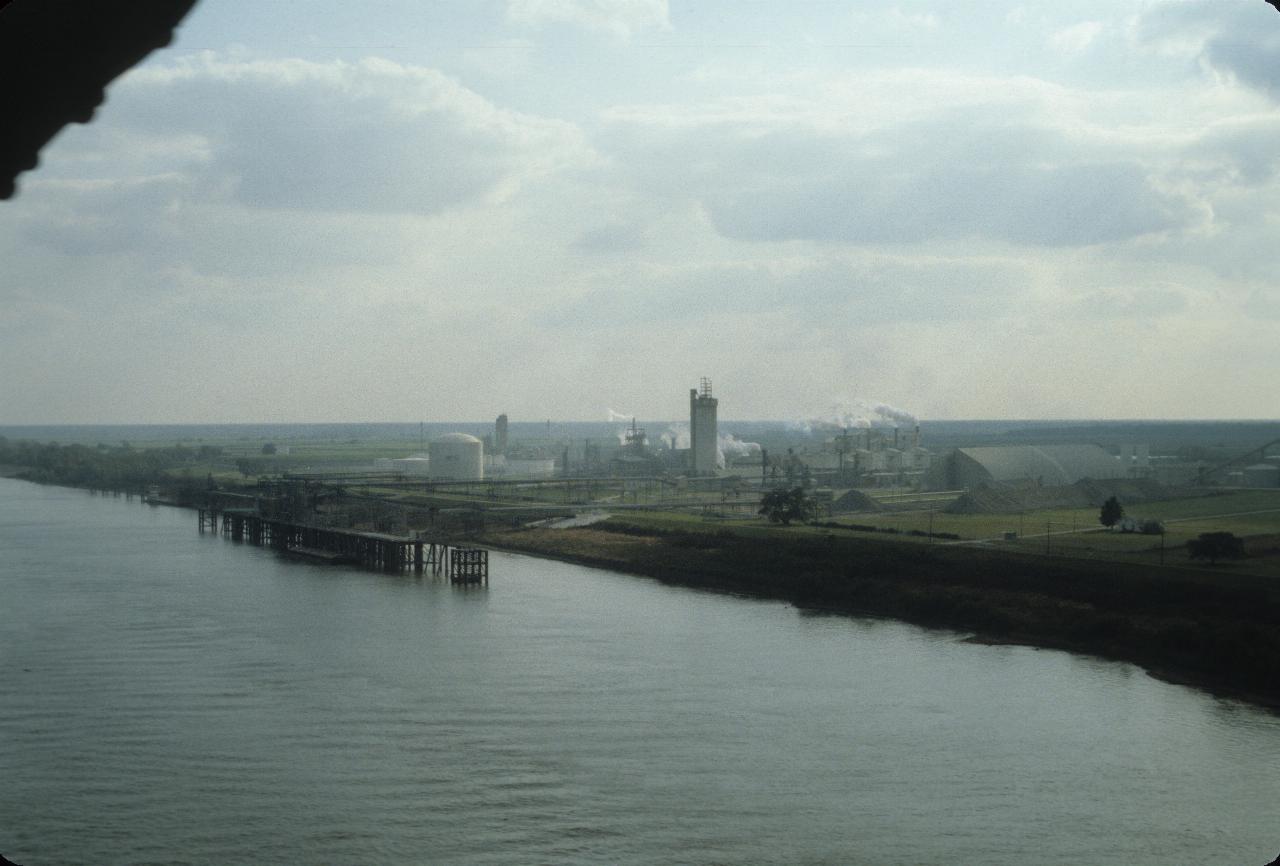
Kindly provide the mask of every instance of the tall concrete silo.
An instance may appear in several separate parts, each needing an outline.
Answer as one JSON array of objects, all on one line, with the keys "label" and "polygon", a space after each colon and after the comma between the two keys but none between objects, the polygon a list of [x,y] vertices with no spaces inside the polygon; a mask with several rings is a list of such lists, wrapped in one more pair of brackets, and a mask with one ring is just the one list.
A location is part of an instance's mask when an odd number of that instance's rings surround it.
[{"label": "tall concrete silo", "polygon": [[484,457],[483,452],[483,444],[479,438],[463,433],[450,433],[433,440],[429,447],[431,477],[449,480],[483,480]]},{"label": "tall concrete silo", "polygon": [[690,468],[695,475],[714,474],[717,469],[718,438],[717,429],[717,399],[712,396],[711,381],[704,376],[700,382],[700,388],[690,390],[690,449],[691,459]]},{"label": "tall concrete silo", "polygon": [[507,414],[503,413],[498,416],[495,423],[495,429],[493,441],[494,445],[494,449],[497,454],[504,454],[507,448],[508,440],[508,429],[509,423]]}]

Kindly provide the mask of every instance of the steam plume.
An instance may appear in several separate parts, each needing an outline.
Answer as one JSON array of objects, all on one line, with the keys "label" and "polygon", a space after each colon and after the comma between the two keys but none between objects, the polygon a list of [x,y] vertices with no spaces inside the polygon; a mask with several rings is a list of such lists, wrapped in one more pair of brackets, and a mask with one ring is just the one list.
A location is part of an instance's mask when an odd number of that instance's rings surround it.
[{"label": "steam plume", "polygon": [[884,403],[873,403],[860,399],[835,403],[826,411],[816,416],[801,420],[788,422],[788,427],[806,433],[825,430],[830,431],[843,430],[852,428],[867,429],[878,423],[896,426],[916,424],[918,419],[911,413]]},{"label": "steam plume", "polygon": [[727,457],[749,456],[761,452],[761,447],[758,443],[739,440],[732,434],[719,434],[717,446],[717,465],[722,468],[726,465]]},{"label": "steam plume", "polygon": [[676,423],[669,426],[667,430],[659,437],[669,443],[669,447],[673,449],[688,449],[691,445],[691,439],[688,424],[684,423]]},{"label": "steam plume", "polygon": [[913,425],[917,423],[917,418],[911,413],[905,410],[899,409],[886,404],[880,403],[874,407],[874,412],[888,421],[893,422],[895,426],[899,424],[906,425]]}]

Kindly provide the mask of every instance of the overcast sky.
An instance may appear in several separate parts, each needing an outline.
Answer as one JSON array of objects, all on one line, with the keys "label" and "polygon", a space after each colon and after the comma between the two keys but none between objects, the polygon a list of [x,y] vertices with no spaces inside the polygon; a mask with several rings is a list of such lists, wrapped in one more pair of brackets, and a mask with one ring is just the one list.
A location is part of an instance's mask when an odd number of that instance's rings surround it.
[{"label": "overcast sky", "polygon": [[92,124],[65,129],[0,213],[0,423],[378,421],[605,418],[608,408],[650,419],[682,417],[700,375],[712,378],[726,419],[807,418],[850,400],[884,401],[928,418],[1280,418],[1280,15],[1261,0],[1165,2],[821,2],[817,0],[200,0],[171,46],[115,82]]}]

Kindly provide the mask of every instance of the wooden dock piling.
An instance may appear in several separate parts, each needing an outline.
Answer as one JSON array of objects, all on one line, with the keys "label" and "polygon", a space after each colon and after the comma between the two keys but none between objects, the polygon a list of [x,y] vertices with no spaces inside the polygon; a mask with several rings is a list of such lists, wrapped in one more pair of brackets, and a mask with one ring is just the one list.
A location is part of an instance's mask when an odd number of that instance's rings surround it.
[{"label": "wooden dock piling", "polygon": [[271,548],[318,561],[351,563],[382,571],[445,574],[455,583],[488,583],[488,551],[483,549],[451,547],[446,543],[418,538],[300,524],[261,517],[251,509],[227,509],[220,511],[203,508],[198,510],[198,531],[218,533],[233,540]]},{"label": "wooden dock piling", "polygon": [[488,550],[480,548],[468,548],[456,547],[451,551],[450,578],[451,582],[472,584],[487,583],[488,571]]}]

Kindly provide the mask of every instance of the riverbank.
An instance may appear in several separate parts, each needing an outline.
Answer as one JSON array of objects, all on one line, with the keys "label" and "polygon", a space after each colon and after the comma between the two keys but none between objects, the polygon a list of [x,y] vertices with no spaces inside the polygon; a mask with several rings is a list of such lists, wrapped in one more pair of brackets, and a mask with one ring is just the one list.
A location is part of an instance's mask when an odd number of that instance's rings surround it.
[{"label": "riverbank", "polygon": [[[975,546],[933,545],[806,529],[729,528],[690,521],[672,529],[617,517],[587,527],[564,529],[484,529],[473,537],[489,546],[656,578],[674,584],[784,600],[806,608],[891,618],[921,625],[973,632],[979,640],[1068,650],[1138,664],[1160,678],[1277,709],[1280,704],[1280,580],[1237,572],[1227,563],[1212,569],[1162,568],[1146,565],[1039,556]],[[82,487],[106,486],[111,478],[129,477],[135,482],[162,479],[177,505],[197,505],[208,497],[207,479],[167,477],[159,467],[183,454],[142,455],[131,451],[103,454],[86,449],[36,446],[26,474],[31,480]],[[457,528],[469,536],[475,527],[468,523]]]},{"label": "riverbank", "polygon": [[822,535],[740,533],[731,529],[663,531],[615,518],[583,528],[485,532],[479,540],[493,547],[655,578],[671,584],[785,600],[802,607],[845,614],[881,616],[926,626],[973,632],[976,640],[1059,649],[1138,664],[1158,678],[1280,710],[1280,585],[1266,578],[1232,573],[1228,566],[1213,570],[1167,569],[1030,556],[963,547],[909,545],[890,541]]}]

